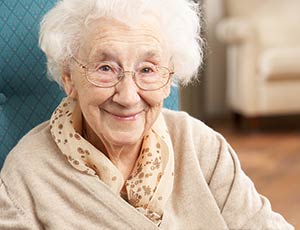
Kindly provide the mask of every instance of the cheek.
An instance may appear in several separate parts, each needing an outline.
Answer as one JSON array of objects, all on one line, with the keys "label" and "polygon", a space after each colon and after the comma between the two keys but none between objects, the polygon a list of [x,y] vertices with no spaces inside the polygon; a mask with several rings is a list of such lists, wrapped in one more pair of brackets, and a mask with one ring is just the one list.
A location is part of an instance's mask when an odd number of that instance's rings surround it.
[{"label": "cheek", "polygon": [[88,113],[94,113],[99,112],[99,107],[100,107],[111,97],[113,93],[109,90],[102,89],[94,87],[83,87],[78,90],[78,100],[83,111],[83,112]]},{"label": "cheek", "polygon": [[163,103],[164,99],[168,97],[170,92],[170,87],[168,86],[156,91],[144,91],[140,93],[140,95],[145,102],[151,107],[156,107],[156,106],[160,107]]},{"label": "cheek", "polygon": [[153,124],[157,118],[161,110],[163,103],[164,98],[165,100],[165,92],[162,90],[158,90],[160,91],[145,91],[139,95],[143,98],[143,100],[149,105],[148,110],[146,114],[145,129],[146,132]]},{"label": "cheek", "polygon": [[169,85],[167,85],[162,89],[164,97],[164,99],[168,97],[169,96],[171,91],[172,79],[171,79],[168,84]]},{"label": "cheek", "polygon": [[140,95],[144,102],[145,101],[147,103],[150,108],[150,109],[154,107],[160,106],[163,102],[164,98],[161,94],[157,94],[150,91],[151,92],[145,92],[141,94]]}]

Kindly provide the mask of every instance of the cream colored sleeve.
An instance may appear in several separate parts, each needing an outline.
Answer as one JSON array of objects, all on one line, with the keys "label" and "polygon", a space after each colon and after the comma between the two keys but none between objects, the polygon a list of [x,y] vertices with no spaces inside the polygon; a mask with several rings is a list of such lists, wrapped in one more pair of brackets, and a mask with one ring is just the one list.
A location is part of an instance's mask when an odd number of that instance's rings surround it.
[{"label": "cream colored sleeve", "polygon": [[230,229],[253,229],[257,230],[262,229],[271,229],[286,230],[295,229],[290,225],[289,225],[281,215],[272,211],[270,203],[267,198],[259,194],[256,190],[252,181],[245,174],[241,168],[240,163],[236,154],[234,151],[221,135],[217,134],[217,138],[220,144],[219,151],[216,162],[209,181],[209,186],[213,194],[220,209],[222,215]]},{"label": "cream colored sleeve", "polygon": [[23,210],[11,199],[4,183],[0,177],[0,229],[3,230],[30,230],[35,229],[30,220],[26,219],[26,216],[24,210]]}]

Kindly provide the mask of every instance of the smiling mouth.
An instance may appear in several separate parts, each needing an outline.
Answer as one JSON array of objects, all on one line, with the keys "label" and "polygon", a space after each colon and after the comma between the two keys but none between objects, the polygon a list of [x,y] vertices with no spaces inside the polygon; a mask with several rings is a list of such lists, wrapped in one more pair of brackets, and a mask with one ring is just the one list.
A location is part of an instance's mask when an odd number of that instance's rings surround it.
[{"label": "smiling mouth", "polygon": [[143,111],[142,111],[135,113],[126,115],[128,114],[117,114],[109,112],[105,110],[102,111],[104,111],[110,115],[114,118],[121,121],[133,121],[137,120],[140,115],[141,115]]}]

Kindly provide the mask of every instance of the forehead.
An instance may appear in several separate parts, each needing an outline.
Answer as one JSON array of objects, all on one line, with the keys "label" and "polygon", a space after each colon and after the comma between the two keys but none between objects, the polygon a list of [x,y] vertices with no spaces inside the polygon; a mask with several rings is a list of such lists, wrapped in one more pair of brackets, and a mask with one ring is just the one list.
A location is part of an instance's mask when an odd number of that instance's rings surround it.
[{"label": "forehead", "polygon": [[165,40],[163,37],[161,32],[152,24],[141,24],[134,26],[130,26],[113,19],[107,19],[101,18],[89,24],[84,32],[80,48],[81,54],[89,58],[99,55],[104,55],[108,56],[114,54],[127,56],[130,54],[156,56],[165,56],[167,49]]}]

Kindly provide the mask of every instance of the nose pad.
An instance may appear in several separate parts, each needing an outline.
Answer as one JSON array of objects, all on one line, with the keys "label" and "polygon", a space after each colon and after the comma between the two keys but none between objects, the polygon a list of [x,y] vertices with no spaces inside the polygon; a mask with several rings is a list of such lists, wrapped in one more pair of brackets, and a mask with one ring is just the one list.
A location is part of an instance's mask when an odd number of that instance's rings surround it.
[{"label": "nose pad", "polygon": [[139,93],[139,89],[135,83],[133,73],[128,71],[125,71],[122,79],[115,87],[116,92],[113,97],[113,101],[125,107],[128,107],[133,106],[138,103],[141,99]]}]

